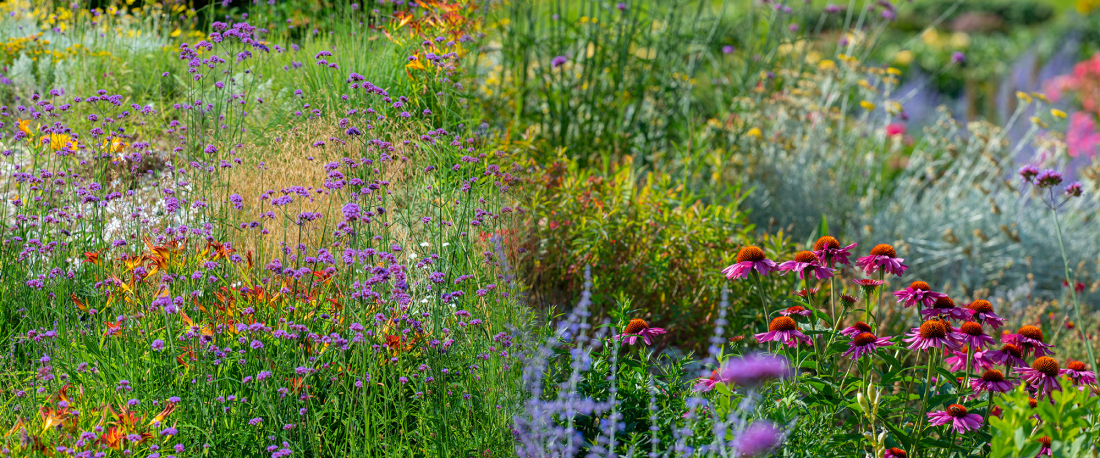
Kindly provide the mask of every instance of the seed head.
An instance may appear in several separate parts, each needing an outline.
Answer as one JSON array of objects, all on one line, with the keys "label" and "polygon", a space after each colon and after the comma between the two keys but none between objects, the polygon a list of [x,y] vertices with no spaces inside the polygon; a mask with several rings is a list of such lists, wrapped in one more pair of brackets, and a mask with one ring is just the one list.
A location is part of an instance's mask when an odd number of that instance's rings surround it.
[{"label": "seed head", "polygon": [[813,252],[809,251],[800,251],[795,255],[794,260],[800,263],[812,263],[817,261],[817,256]]},{"label": "seed head", "polygon": [[930,291],[931,289],[929,284],[923,281],[915,281],[911,283],[910,288],[914,290]]},{"label": "seed head", "polygon": [[857,335],[853,338],[853,342],[855,346],[865,346],[874,343],[877,339],[875,335],[869,332],[864,332]]},{"label": "seed head", "polygon": [[769,325],[769,331],[792,331],[797,330],[797,325],[795,321],[791,318],[786,316],[781,316],[773,319]]},{"label": "seed head", "polygon": [[871,327],[867,324],[865,322],[859,321],[852,326],[853,327],[858,330],[862,333],[868,333],[872,331]]},{"label": "seed head", "polygon": [[1019,328],[1018,333],[1019,334],[1030,339],[1042,342],[1045,342],[1043,336],[1041,329],[1035,326],[1031,325],[1026,325]]},{"label": "seed head", "polygon": [[968,413],[967,407],[957,404],[951,404],[947,409],[947,413],[953,417],[960,418],[965,417]]},{"label": "seed head", "polygon": [[1067,364],[1067,369],[1075,371],[1082,371],[1086,370],[1086,366],[1083,362],[1074,360],[1070,360]]},{"label": "seed head", "polygon": [[740,249],[736,257],[736,262],[739,263],[748,261],[755,262],[763,261],[766,257],[762,249],[755,246],[747,246]]},{"label": "seed head", "polygon": [[870,255],[875,256],[886,256],[891,258],[895,258],[897,257],[895,248],[888,244],[879,244],[872,248]]},{"label": "seed head", "polygon": [[838,240],[831,236],[823,236],[816,241],[814,245],[814,251],[819,251],[823,250],[827,248],[840,248],[840,244]]},{"label": "seed head", "polygon": [[946,309],[955,308],[956,306],[955,302],[951,298],[944,296],[940,296],[942,297],[937,298],[933,305],[933,308],[940,309]]},{"label": "seed head", "polygon": [[1002,352],[1007,353],[1016,358],[1022,358],[1022,351],[1017,345],[1011,344],[1004,344],[1001,349]]},{"label": "seed head", "polygon": [[985,382],[1004,382],[1005,378],[1002,372],[998,370],[994,369],[990,369],[985,371],[981,377],[981,380]]},{"label": "seed head", "polygon": [[648,324],[644,320],[635,318],[636,319],[631,319],[623,331],[624,334],[635,334],[640,332],[648,328]]},{"label": "seed head", "polygon": [[1060,370],[1060,366],[1056,360],[1048,356],[1044,356],[1036,359],[1032,364],[1031,368],[1050,377],[1057,377]]},{"label": "seed head", "polygon": [[1038,442],[1043,446],[1048,448],[1051,446],[1052,440],[1050,436],[1043,436],[1035,440]]},{"label": "seed head", "polygon": [[981,324],[971,321],[967,321],[960,326],[960,330],[964,333],[970,336],[980,336],[984,334]]},{"label": "seed head", "polygon": [[968,309],[978,313],[992,313],[993,309],[992,305],[989,301],[980,299],[972,302],[968,305]]},{"label": "seed head", "polygon": [[936,320],[930,320],[923,323],[920,327],[920,334],[923,339],[941,339],[946,337],[948,330],[946,325],[942,321]]}]

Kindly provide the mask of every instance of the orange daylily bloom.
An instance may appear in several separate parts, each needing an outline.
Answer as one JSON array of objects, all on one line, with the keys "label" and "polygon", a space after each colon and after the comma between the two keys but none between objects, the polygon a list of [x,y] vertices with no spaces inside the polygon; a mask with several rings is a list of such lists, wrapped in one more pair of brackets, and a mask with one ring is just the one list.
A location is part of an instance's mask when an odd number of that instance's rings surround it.
[{"label": "orange daylily bloom", "polygon": [[17,126],[18,130],[22,132],[29,137],[33,135],[33,131],[29,127],[30,120],[17,120]]},{"label": "orange daylily bloom", "polygon": [[98,252],[85,252],[84,255],[85,258],[84,263],[92,263],[102,267],[102,263],[99,256]]}]

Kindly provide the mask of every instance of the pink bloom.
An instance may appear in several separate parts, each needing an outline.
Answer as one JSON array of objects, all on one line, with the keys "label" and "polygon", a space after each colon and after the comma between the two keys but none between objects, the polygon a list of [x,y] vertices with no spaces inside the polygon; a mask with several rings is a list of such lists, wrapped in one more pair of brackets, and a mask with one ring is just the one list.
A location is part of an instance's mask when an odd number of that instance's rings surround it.
[{"label": "pink bloom", "polygon": [[1015,384],[1005,380],[1003,373],[995,369],[987,369],[980,378],[976,378],[971,380],[970,384],[973,390],[977,393],[983,392],[992,393],[1002,393],[1010,391],[1015,387]]},{"label": "pink bloom", "polygon": [[969,319],[973,321],[984,322],[992,327],[993,329],[997,329],[1005,324],[1005,320],[994,313],[992,305],[989,301],[983,300],[976,300],[967,305],[970,315]]},{"label": "pink bloom", "polygon": [[790,347],[794,347],[800,344],[812,345],[811,339],[807,336],[799,331],[797,324],[791,317],[781,316],[773,319],[769,325],[769,331],[765,333],[756,334],[755,338],[760,343],[772,341],[782,342]]},{"label": "pink bloom", "polygon": [[902,263],[904,259],[896,257],[896,252],[893,247],[887,244],[875,245],[869,256],[862,257],[857,260],[857,266],[863,269],[866,274],[870,275],[880,270],[900,277],[908,267]]},{"label": "pink bloom", "polygon": [[709,377],[696,380],[696,382],[693,386],[693,391],[698,392],[708,392],[713,390],[716,385],[722,381],[719,376],[718,370],[714,370]]},{"label": "pink bloom", "polygon": [[864,322],[860,321],[851,326],[844,329],[839,333],[847,337],[854,338],[856,335],[867,332],[872,332],[871,327]]},{"label": "pink bloom", "polygon": [[1097,383],[1097,379],[1095,373],[1091,371],[1087,371],[1084,362],[1072,360],[1067,363],[1067,368],[1063,371],[1065,375],[1069,377],[1075,385],[1092,385]]},{"label": "pink bloom", "polygon": [[621,334],[613,336],[616,340],[622,339],[627,344],[634,345],[639,337],[643,339],[645,345],[651,345],[653,337],[667,332],[662,328],[649,327],[647,323],[641,319],[631,319]]},{"label": "pink bloom", "polygon": [[812,251],[802,251],[797,253],[794,260],[784,262],[779,265],[780,274],[784,274],[791,271],[797,272],[798,278],[803,280],[810,273],[817,277],[817,279],[822,280],[831,277],[834,269],[823,266],[817,256]]},{"label": "pink bloom", "polygon": [[799,316],[804,317],[809,316],[812,314],[811,310],[806,309],[801,306],[793,306],[779,312],[780,315],[787,316]]},{"label": "pink bloom", "polygon": [[736,258],[736,263],[725,268],[721,271],[729,279],[740,279],[746,277],[755,270],[759,275],[766,275],[778,270],[777,264],[773,261],[766,259],[764,252],[759,248],[754,246],[746,246],[740,250]]},{"label": "pink bloom", "polygon": [[904,341],[911,344],[906,348],[913,350],[925,350],[946,348],[951,350],[958,349],[961,345],[959,342],[962,336],[956,334],[946,322],[938,320],[930,320],[925,322],[918,328],[914,328],[907,334],[908,338],[904,339]]},{"label": "pink bloom", "polygon": [[851,356],[853,360],[858,360],[863,354],[873,354],[881,347],[888,347],[892,345],[891,338],[887,337],[879,338],[869,332],[857,334],[850,343],[850,347],[842,356]]},{"label": "pink bloom", "polygon": [[721,380],[746,387],[754,387],[771,380],[787,378],[793,374],[785,357],[768,354],[751,354],[743,357],[730,359],[723,364],[721,370]]},{"label": "pink bloom", "polygon": [[903,307],[909,307],[918,304],[922,304],[923,308],[932,307],[936,300],[941,297],[947,297],[945,294],[931,291],[930,287],[927,282],[919,281],[915,281],[910,286],[903,290],[895,291],[893,294],[898,298],[897,302],[901,303],[904,301]]},{"label": "pink bloom", "polygon": [[988,335],[984,333],[981,324],[973,321],[967,321],[960,325],[960,327],[955,330],[960,334],[964,336],[963,341],[969,345],[979,350],[983,349],[994,344],[994,339]]},{"label": "pink bloom", "polygon": [[1017,334],[1009,334],[1002,337],[1002,342],[1016,345],[1023,350],[1024,355],[1031,355],[1034,351],[1034,356],[1038,357],[1043,356],[1048,356],[1054,354],[1049,350],[1053,346],[1045,343],[1042,331],[1036,326],[1030,325],[1026,325],[1019,328]]},{"label": "pink bloom", "polygon": [[1055,390],[1062,390],[1057,378],[1066,372],[1060,368],[1056,360],[1047,356],[1043,356],[1038,358],[1032,363],[1031,367],[1018,367],[1014,370],[1020,374],[1022,379],[1029,384],[1031,388],[1035,390],[1037,399],[1042,399],[1048,396]]},{"label": "pink bloom", "polygon": [[869,296],[873,294],[884,282],[880,280],[866,279],[853,279],[853,282],[858,285],[861,290],[861,292]]},{"label": "pink bloom", "polygon": [[[949,365],[949,370],[953,372],[957,372],[965,370],[967,362],[969,346],[965,345],[957,351],[951,351],[951,356],[944,359],[944,363]],[[994,363],[987,355],[988,352],[979,351],[975,351],[970,357],[971,366],[976,372],[993,367]]]},{"label": "pink bloom", "polygon": [[989,359],[997,364],[1013,367],[1026,367],[1027,365],[1023,358],[1023,352],[1016,344],[1004,344],[1000,350],[994,350],[987,353]]},{"label": "pink bloom", "polygon": [[945,425],[950,424],[956,433],[960,434],[979,429],[983,423],[983,419],[980,415],[968,413],[967,407],[957,404],[951,404],[946,410],[928,413],[927,415],[932,425]]},{"label": "pink bloom", "polygon": [[1043,436],[1035,440],[1041,444],[1041,448],[1035,458],[1039,458],[1043,456],[1053,456],[1052,449],[1050,448],[1052,440],[1049,436]]},{"label": "pink bloom", "polygon": [[837,263],[845,265],[850,265],[849,256],[851,255],[850,250],[854,248],[858,244],[854,243],[842,248],[839,242],[836,238],[829,236],[823,236],[817,240],[814,246],[814,253],[820,259],[830,266]]},{"label": "pink bloom", "polygon": [[890,123],[885,128],[885,132],[887,136],[905,135],[906,131],[906,126],[901,123]]},{"label": "pink bloom", "polygon": [[1077,111],[1070,115],[1069,124],[1066,134],[1066,141],[1068,148],[1068,152],[1071,157],[1077,157],[1083,155],[1089,157],[1096,157],[1098,146],[1100,146],[1100,132],[1097,132],[1097,125],[1093,114],[1081,111]]},{"label": "pink bloom", "polygon": [[947,319],[960,321],[968,319],[970,315],[969,311],[957,307],[954,301],[947,296],[944,295],[934,300],[932,308],[923,309],[920,313],[924,320],[930,319],[934,317],[943,317]]}]

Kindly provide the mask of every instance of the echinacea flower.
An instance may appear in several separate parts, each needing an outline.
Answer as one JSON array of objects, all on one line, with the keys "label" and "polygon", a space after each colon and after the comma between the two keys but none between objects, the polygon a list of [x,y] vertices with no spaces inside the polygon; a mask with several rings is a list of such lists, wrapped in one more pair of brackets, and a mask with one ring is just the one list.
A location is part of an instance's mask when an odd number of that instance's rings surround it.
[{"label": "echinacea flower", "polygon": [[752,388],[771,380],[786,378],[792,374],[787,359],[781,356],[763,353],[761,354],[750,354],[740,358],[732,358],[724,363],[721,368],[720,380],[734,383],[741,386]]},{"label": "echinacea flower", "polygon": [[1097,379],[1095,373],[1092,371],[1088,371],[1084,363],[1080,361],[1072,360],[1067,362],[1067,366],[1063,373],[1073,381],[1074,385],[1092,385],[1097,383]]},{"label": "echinacea flower", "polygon": [[818,294],[819,288],[817,287],[807,289],[803,289],[795,291],[794,294],[799,297],[807,297],[807,293],[811,296]]},{"label": "echinacea flower", "polygon": [[840,298],[841,303],[845,305],[845,307],[850,307],[856,303],[858,299],[853,296],[847,294],[843,294]]},{"label": "echinacea flower", "polygon": [[881,280],[865,279],[853,279],[853,281],[860,289],[862,293],[869,296],[874,294],[874,292],[885,282]]},{"label": "echinacea flower", "polygon": [[988,352],[988,357],[997,364],[1013,367],[1027,366],[1026,362],[1023,359],[1023,352],[1021,348],[1014,344],[1007,344],[1002,345],[1001,349]]},{"label": "echinacea flower", "polygon": [[717,384],[721,381],[718,370],[713,370],[709,377],[697,379],[692,389],[696,392],[707,392],[712,391]]},{"label": "echinacea flower", "polygon": [[961,336],[954,332],[950,326],[944,321],[938,320],[929,320],[922,323],[920,327],[912,329],[904,341],[911,344],[907,348],[914,350],[925,350],[946,348],[951,349],[958,349],[961,345],[959,342]]},{"label": "echinacea flower", "polygon": [[652,345],[652,338],[659,335],[667,332],[662,328],[649,327],[647,323],[641,319],[631,319],[621,334],[614,336],[615,340],[622,339],[626,344],[634,345],[640,336],[646,345]]},{"label": "echinacea flower", "polygon": [[857,260],[857,266],[863,269],[866,274],[870,275],[881,270],[900,277],[908,267],[902,263],[905,259],[897,257],[896,250],[890,244],[879,244],[872,249],[869,256],[862,257]]},{"label": "echinacea flower", "polygon": [[780,311],[779,314],[785,316],[800,316],[804,317],[812,315],[812,311],[805,308],[801,306],[793,306],[786,309]]},{"label": "echinacea flower", "polygon": [[766,456],[782,442],[782,432],[771,423],[765,420],[759,420],[746,427],[730,444],[731,448],[735,449],[740,457],[753,457]]},{"label": "echinacea flower", "polygon": [[892,346],[891,337],[884,337],[880,338],[869,332],[864,332],[855,336],[850,343],[850,347],[842,356],[852,355],[852,360],[858,360],[863,354],[873,354],[878,348]]},{"label": "echinacea flower", "polygon": [[953,430],[957,433],[962,434],[972,430],[977,430],[983,423],[983,419],[980,415],[969,413],[966,407],[959,404],[950,404],[946,410],[928,413],[927,415],[932,425],[945,425],[950,424]]},{"label": "echinacea flower", "polygon": [[1000,371],[996,369],[989,369],[984,372],[980,378],[971,379],[970,385],[975,392],[1000,393],[1004,393],[1010,391],[1014,388],[1015,384],[1006,381],[1004,374]]},{"label": "echinacea flower", "polygon": [[721,271],[729,280],[738,279],[747,277],[754,270],[761,275],[766,275],[778,270],[778,266],[775,262],[768,259],[761,248],[753,246],[747,246],[740,249],[735,260],[735,264],[729,266]]},{"label": "echinacea flower", "polygon": [[1064,373],[1057,361],[1049,356],[1042,356],[1033,361],[1030,367],[1018,367],[1014,370],[1019,373],[1022,379],[1030,385],[1030,387],[1036,391],[1036,397],[1040,399],[1047,397],[1055,390],[1062,390],[1057,378]]},{"label": "echinacea flower", "polygon": [[[944,363],[949,365],[949,370],[953,372],[965,371],[968,358],[969,346],[964,344],[959,350],[951,351],[951,356],[944,359]],[[987,355],[988,352],[978,350],[974,352],[969,358],[971,366],[976,372],[993,367],[994,363]]]},{"label": "echinacea flower", "polygon": [[969,311],[964,309],[958,308],[953,300],[949,297],[945,295],[936,299],[931,308],[923,309],[920,313],[924,319],[930,319],[933,317],[940,316],[949,319],[961,321],[969,319],[970,315]]},{"label": "echinacea flower", "polygon": [[760,343],[773,341],[782,342],[790,347],[794,347],[801,343],[812,345],[812,342],[809,337],[799,331],[798,325],[792,318],[785,316],[781,316],[773,319],[770,323],[768,332],[756,334],[755,338]]},{"label": "echinacea flower", "polygon": [[892,447],[885,450],[883,458],[908,458],[907,453],[903,450],[899,448]]},{"label": "echinacea flower", "polygon": [[1005,335],[1002,339],[1003,342],[1014,344],[1022,349],[1025,356],[1030,355],[1034,352],[1034,356],[1038,357],[1043,356],[1048,356],[1054,353],[1049,350],[1052,346],[1044,342],[1044,338],[1042,330],[1036,326],[1032,325],[1025,325],[1018,329],[1017,333]]},{"label": "echinacea flower", "polygon": [[921,281],[913,281],[907,289],[895,291],[893,294],[898,298],[897,302],[900,303],[904,302],[903,306],[907,308],[917,304],[921,304],[925,307],[932,307],[935,301],[941,297],[946,297],[945,294],[932,291],[928,283]]},{"label": "echinacea flower", "polygon": [[1052,440],[1050,436],[1043,436],[1034,440],[1040,443],[1041,447],[1036,457],[1037,458],[1044,456],[1053,456],[1051,446]]},{"label": "echinacea flower", "polygon": [[1004,325],[1005,320],[994,313],[992,305],[989,301],[980,299],[974,301],[967,305],[967,308],[971,314],[969,319],[973,321],[984,322],[989,325],[994,329],[996,329]]},{"label": "echinacea flower", "polygon": [[840,335],[841,334],[848,337],[854,337],[859,334],[863,333],[872,332],[871,327],[867,324],[861,321],[859,321],[852,325],[840,331]]},{"label": "echinacea flower", "polygon": [[814,254],[825,263],[830,266],[837,264],[850,265],[849,256],[851,256],[850,250],[858,245],[854,243],[842,248],[840,242],[835,238],[831,236],[823,236],[816,241],[813,248]]},{"label": "echinacea flower", "polygon": [[957,328],[957,332],[964,336],[963,341],[979,350],[983,349],[994,344],[994,339],[985,333],[980,323],[972,321],[966,321]]},{"label": "echinacea flower", "polygon": [[807,274],[815,275],[819,281],[833,276],[833,269],[823,266],[819,258],[812,251],[800,251],[795,256],[794,260],[782,262],[779,266],[780,274],[784,274],[791,271],[797,272],[798,278],[803,279],[807,278]]}]

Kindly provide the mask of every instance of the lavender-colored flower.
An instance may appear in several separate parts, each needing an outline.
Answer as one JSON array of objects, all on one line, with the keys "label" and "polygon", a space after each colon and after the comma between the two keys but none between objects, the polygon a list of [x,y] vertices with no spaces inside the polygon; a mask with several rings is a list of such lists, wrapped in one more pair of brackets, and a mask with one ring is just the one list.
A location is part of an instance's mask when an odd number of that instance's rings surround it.
[{"label": "lavender-colored flower", "polygon": [[966,58],[964,53],[957,51],[952,53],[951,60],[952,63],[961,65],[966,63]]},{"label": "lavender-colored flower", "polygon": [[822,236],[815,243],[813,249],[814,254],[828,266],[832,266],[836,264],[850,265],[849,257],[852,256],[850,252],[857,244],[853,243],[843,248],[837,239],[831,236]]},{"label": "lavender-colored flower", "polygon": [[920,327],[914,328],[907,334],[908,338],[903,340],[911,344],[907,347],[912,350],[923,350],[940,349],[945,348],[954,350],[962,346],[959,342],[961,336],[954,332],[951,328],[945,321],[937,320],[927,320]]},{"label": "lavender-colored flower", "polygon": [[842,356],[850,356],[854,360],[858,360],[863,354],[873,354],[881,347],[887,347],[892,346],[891,337],[882,337],[880,338],[869,332],[864,332],[855,336],[850,343],[850,347]]},{"label": "lavender-colored flower", "polygon": [[970,315],[968,310],[957,307],[954,301],[946,295],[938,298],[933,302],[933,307],[921,310],[922,319],[930,319],[934,317],[942,317],[948,319],[960,321],[969,319]]},{"label": "lavender-colored flower", "polygon": [[902,263],[905,260],[897,257],[895,249],[891,245],[885,244],[879,244],[872,249],[869,256],[862,257],[857,260],[857,266],[863,269],[866,274],[870,275],[880,270],[900,277],[908,267]]},{"label": "lavender-colored flower", "polygon": [[725,362],[721,367],[719,380],[731,382],[741,386],[752,388],[771,380],[786,378],[792,374],[786,357],[762,353],[760,354],[752,354],[739,358],[733,358]]},{"label": "lavender-colored flower", "polygon": [[980,415],[969,413],[966,407],[958,404],[952,404],[944,411],[931,412],[927,414],[931,425],[950,425],[955,432],[959,434],[963,434],[970,431],[979,429],[983,423],[983,419]]},{"label": "lavender-colored flower", "polygon": [[1061,173],[1051,169],[1047,169],[1039,173],[1035,178],[1035,183],[1038,188],[1047,188],[1055,186],[1059,184],[1063,181],[1063,177]]},{"label": "lavender-colored flower", "polygon": [[1048,396],[1055,390],[1062,390],[1058,380],[1059,376],[1065,374],[1056,360],[1048,356],[1041,356],[1034,361],[1030,367],[1016,367],[1015,371],[1020,374],[1021,378],[1030,385],[1033,390],[1035,390],[1037,399],[1042,399]]},{"label": "lavender-colored flower", "polygon": [[781,444],[783,436],[781,431],[771,423],[765,420],[758,420],[743,430],[729,445],[736,450],[741,457],[753,457],[764,456]]},{"label": "lavender-colored flower", "polygon": [[1038,176],[1040,172],[1035,166],[1029,165],[1025,165],[1020,168],[1017,172],[1025,183],[1033,183],[1036,176]]},{"label": "lavender-colored flower", "polygon": [[1080,361],[1070,360],[1067,364],[1067,368],[1063,370],[1063,373],[1072,380],[1075,385],[1095,385],[1097,382],[1097,378],[1094,371],[1088,371],[1084,363]]},{"label": "lavender-colored flower", "polygon": [[724,55],[725,54],[730,54],[734,52],[735,51],[735,47],[731,45],[726,45],[721,48]]},{"label": "lavender-colored flower", "polygon": [[1010,391],[1014,388],[1015,384],[1006,381],[1005,377],[1001,371],[992,368],[986,370],[980,378],[976,378],[971,380],[970,384],[973,390],[977,393],[985,392],[988,393],[1004,393]]},{"label": "lavender-colored flower", "polygon": [[1065,197],[1080,197],[1082,194],[1082,184],[1079,182],[1074,182],[1066,186],[1064,193]]},{"label": "lavender-colored flower", "polygon": [[756,340],[760,343],[772,341],[782,342],[790,347],[794,347],[802,343],[808,345],[812,345],[811,339],[807,336],[799,331],[798,325],[791,317],[781,316],[773,319],[769,325],[769,332],[761,333],[755,335]]},{"label": "lavender-colored flower", "polygon": [[566,63],[568,59],[564,55],[560,55],[555,57],[551,60],[551,64],[553,68],[557,68],[560,67]]},{"label": "lavender-colored flower", "polygon": [[947,297],[945,294],[931,291],[930,285],[922,281],[914,281],[910,286],[903,290],[899,290],[892,293],[898,298],[897,303],[902,303],[905,308],[918,304],[922,304],[922,308],[928,307],[932,307],[936,300],[942,297]]},{"label": "lavender-colored flower", "polygon": [[622,340],[627,344],[634,345],[640,336],[646,345],[651,345],[653,337],[667,332],[662,328],[649,327],[647,323],[641,319],[631,319],[621,334],[614,336],[616,340]]},{"label": "lavender-colored flower", "polygon": [[859,334],[872,332],[872,328],[867,324],[861,321],[859,321],[851,326],[844,329],[839,334],[852,338]]},{"label": "lavender-colored flower", "polygon": [[151,344],[151,348],[159,352],[163,350],[164,348],[164,341],[160,339],[155,339]]},{"label": "lavender-colored flower", "polygon": [[740,249],[735,260],[735,264],[729,266],[721,271],[729,280],[738,279],[747,277],[754,270],[761,275],[766,275],[778,270],[777,264],[773,261],[769,260],[760,248],[753,246],[747,246]]},{"label": "lavender-colored flower", "polygon": [[970,315],[969,320],[973,321],[982,322],[990,326],[994,329],[1000,328],[1006,321],[994,313],[992,305],[989,301],[979,299],[974,301],[967,305]]},{"label": "lavender-colored flower", "polygon": [[815,275],[819,281],[833,276],[833,269],[823,266],[817,256],[812,251],[802,251],[796,254],[794,260],[783,262],[778,267],[781,275],[791,271],[797,272],[798,278],[801,279],[807,278],[807,273]]}]

